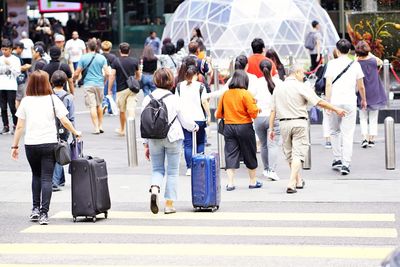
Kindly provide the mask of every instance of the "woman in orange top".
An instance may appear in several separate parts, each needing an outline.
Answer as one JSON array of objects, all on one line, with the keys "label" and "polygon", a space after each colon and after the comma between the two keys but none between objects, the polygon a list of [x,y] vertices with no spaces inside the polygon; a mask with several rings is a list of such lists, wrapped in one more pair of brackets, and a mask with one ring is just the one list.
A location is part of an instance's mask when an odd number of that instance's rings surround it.
[{"label": "woman in orange top", "polygon": [[246,72],[242,70],[235,70],[229,86],[229,90],[224,93],[219,102],[216,113],[216,117],[220,119],[224,119],[225,125],[223,134],[225,138],[225,156],[228,179],[228,183],[226,187],[227,192],[235,189],[234,180],[235,169],[238,169],[240,165],[239,158],[241,154],[244,158],[244,162],[249,171],[250,182],[249,187],[251,189],[262,187],[262,183],[256,180],[256,169],[258,165],[256,155],[256,145],[255,132],[253,126],[253,119],[257,117],[259,110],[251,94],[247,91],[249,80]]}]

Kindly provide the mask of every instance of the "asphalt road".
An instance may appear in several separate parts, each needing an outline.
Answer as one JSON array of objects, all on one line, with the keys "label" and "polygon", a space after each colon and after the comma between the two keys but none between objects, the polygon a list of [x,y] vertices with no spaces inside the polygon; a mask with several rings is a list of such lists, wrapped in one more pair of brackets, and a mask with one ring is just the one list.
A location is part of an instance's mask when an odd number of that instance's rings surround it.
[{"label": "asphalt road", "polygon": [[[98,136],[91,135],[91,124],[82,102],[82,92],[78,91],[77,100],[77,127],[84,133],[85,153],[105,158],[108,166],[112,207],[108,219],[100,219],[95,223],[83,220],[73,224],[70,212],[70,179],[63,191],[52,194],[50,226],[40,226],[27,220],[31,206],[30,171],[22,149],[20,161],[14,162],[8,157],[12,136],[0,136],[0,228],[0,266],[119,266],[297,266],[378,266],[384,257],[399,244],[399,201],[400,171],[385,171],[382,125],[378,126],[381,133],[375,148],[363,150],[355,141],[351,175],[344,177],[330,170],[331,152],[323,147],[321,126],[312,126],[312,170],[303,172],[307,184],[303,191],[292,196],[284,193],[289,170],[281,154],[278,172],[282,180],[275,183],[261,178],[262,169],[258,173],[265,186],[258,190],[248,190],[246,169],[242,168],[237,175],[237,190],[230,192],[222,191],[221,209],[215,213],[193,213],[190,201],[190,177],[180,176],[177,207],[178,213],[171,215],[160,214],[156,216],[150,214],[148,187],[151,164],[144,160],[139,140],[139,167],[127,168],[126,140],[114,134],[119,119],[109,116],[105,118],[105,134]],[[216,151],[215,124],[209,141],[213,144],[206,151]],[[182,156],[181,175],[185,172]],[[226,176],[223,171],[222,187],[225,183]]]}]

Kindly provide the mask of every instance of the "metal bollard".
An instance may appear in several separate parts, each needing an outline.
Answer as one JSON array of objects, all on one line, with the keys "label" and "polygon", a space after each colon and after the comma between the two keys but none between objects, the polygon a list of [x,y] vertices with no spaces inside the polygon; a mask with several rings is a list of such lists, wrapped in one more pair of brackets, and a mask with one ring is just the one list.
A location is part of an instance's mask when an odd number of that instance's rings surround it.
[{"label": "metal bollard", "polygon": [[[225,169],[226,165],[225,160],[225,155],[224,151],[225,143],[224,136],[221,134],[217,133],[217,142],[219,159],[220,163],[220,167],[221,169]],[[214,82],[215,90],[220,90],[219,84],[219,80],[218,75],[219,77],[219,72],[218,65],[214,65]],[[218,106],[218,103],[215,105]],[[219,122],[218,120],[217,123]]]},{"label": "metal bollard", "polygon": [[131,167],[137,167],[138,165],[137,145],[136,134],[136,130],[135,119],[131,117],[130,116],[127,120],[126,125],[126,136],[127,142],[128,162],[128,166]]},{"label": "metal bollard", "polygon": [[390,70],[390,65],[389,60],[385,59],[383,62],[383,82],[387,98],[387,107],[390,107]]},{"label": "metal bollard", "polygon": [[301,167],[305,170],[310,170],[311,168],[311,137],[310,130],[311,126],[310,123],[310,119],[308,125],[308,130],[309,146],[308,152],[305,157],[305,159],[302,165],[304,165]]},{"label": "metal bollard", "polygon": [[393,170],[396,168],[395,147],[395,136],[394,119],[391,117],[386,117],[384,121],[385,137],[385,161],[386,169],[389,170]]}]

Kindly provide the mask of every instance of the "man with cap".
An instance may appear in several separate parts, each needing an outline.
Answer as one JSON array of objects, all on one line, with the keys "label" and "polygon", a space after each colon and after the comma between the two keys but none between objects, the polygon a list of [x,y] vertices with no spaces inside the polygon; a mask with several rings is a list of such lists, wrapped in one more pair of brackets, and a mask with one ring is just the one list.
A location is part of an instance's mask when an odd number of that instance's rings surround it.
[{"label": "man with cap", "polygon": [[15,102],[17,89],[18,88],[17,79],[21,71],[21,65],[20,61],[16,56],[12,55],[12,45],[11,41],[7,39],[3,39],[1,45],[1,50],[3,54],[0,58],[0,103],[3,126],[3,128],[0,134],[6,134],[10,133],[10,127],[7,109],[8,106],[11,112],[13,123],[13,131],[15,129],[17,122]]},{"label": "man with cap", "polygon": [[24,43],[20,42],[17,42],[14,46],[14,55],[20,59],[21,67],[21,72],[19,76],[17,77],[17,81],[18,87],[16,95],[16,108],[18,109],[20,102],[25,95],[25,91],[26,83],[28,76],[28,72],[31,67],[31,64],[26,63],[22,60],[22,56],[24,49]]},{"label": "man with cap", "polygon": [[72,63],[70,63],[69,59],[66,57],[69,56],[65,53],[65,49],[64,47],[65,43],[65,39],[64,35],[60,34],[56,34],[54,38],[55,44],[59,49],[60,47],[61,52],[60,61],[61,63],[65,63],[71,66],[71,71],[73,71],[73,67]]},{"label": "man with cap", "polygon": [[[61,50],[60,48],[56,46],[52,46],[49,51],[51,59],[49,64],[46,65],[43,69],[43,71],[47,72],[49,75],[49,79],[56,70],[59,70],[64,71],[67,76],[68,80],[69,91],[72,94],[74,94],[75,89],[71,70],[69,65],[65,63],[60,62]],[[68,90],[65,86],[64,88],[67,92]]]},{"label": "man with cap", "polygon": [[42,46],[40,45],[35,45],[33,53],[33,63],[31,69],[31,71],[39,70],[43,70],[44,66],[47,65],[47,62],[43,57],[45,53],[45,52]]},{"label": "man with cap", "polygon": [[21,54],[21,58],[23,62],[23,64],[31,64],[32,62],[34,43],[33,42],[28,36],[27,32],[25,31],[24,30],[21,34],[21,38],[20,42],[23,43],[24,47],[22,52]]},{"label": "man with cap", "polygon": [[[281,85],[274,89],[272,97],[272,107],[270,117],[270,125],[274,125],[275,118],[279,118],[279,123],[282,140],[283,151],[291,169],[290,179],[286,192],[289,194],[296,193],[298,189],[303,189],[305,185],[304,181],[300,176],[300,170],[301,166],[304,161],[309,148],[308,127],[309,127],[308,118],[307,105],[309,104],[331,110],[341,117],[347,115],[345,110],[334,106],[317,96],[313,89],[307,86],[303,83],[304,75],[304,70],[302,66],[294,65],[289,70],[289,75]],[[272,141],[275,136],[274,128],[270,127],[269,137]]]}]

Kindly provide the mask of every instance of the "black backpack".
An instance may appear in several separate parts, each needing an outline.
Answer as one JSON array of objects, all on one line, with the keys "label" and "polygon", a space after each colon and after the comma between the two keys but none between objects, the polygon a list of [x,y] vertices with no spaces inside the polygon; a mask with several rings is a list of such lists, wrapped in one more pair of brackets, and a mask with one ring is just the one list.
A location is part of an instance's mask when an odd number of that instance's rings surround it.
[{"label": "black backpack", "polygon": [[144,109],[141,115],[141,124],[140,128],[141,132],[141,137],[149,139],[163,139],[167,137],[169,130],[171,126],[175,121],[176,117],[173,119],[171,123],[168,123],[168,111],[163,99],[173,94],[169,93],[159,99],[154,98],[152,94],[149,95],[150,99],[151,99],[148,105]]},{"label": "black backpack", "polygon": [[[68,138],[69,134],[69,133],[68,129],[64,127],[60,120],[56,117],[56,123],[59,130],[60,137],[62,140],[66,140]],[[66,94],[59,98],[64,105],[64,100],[69,94],[70,93],[66,93]]]}]

